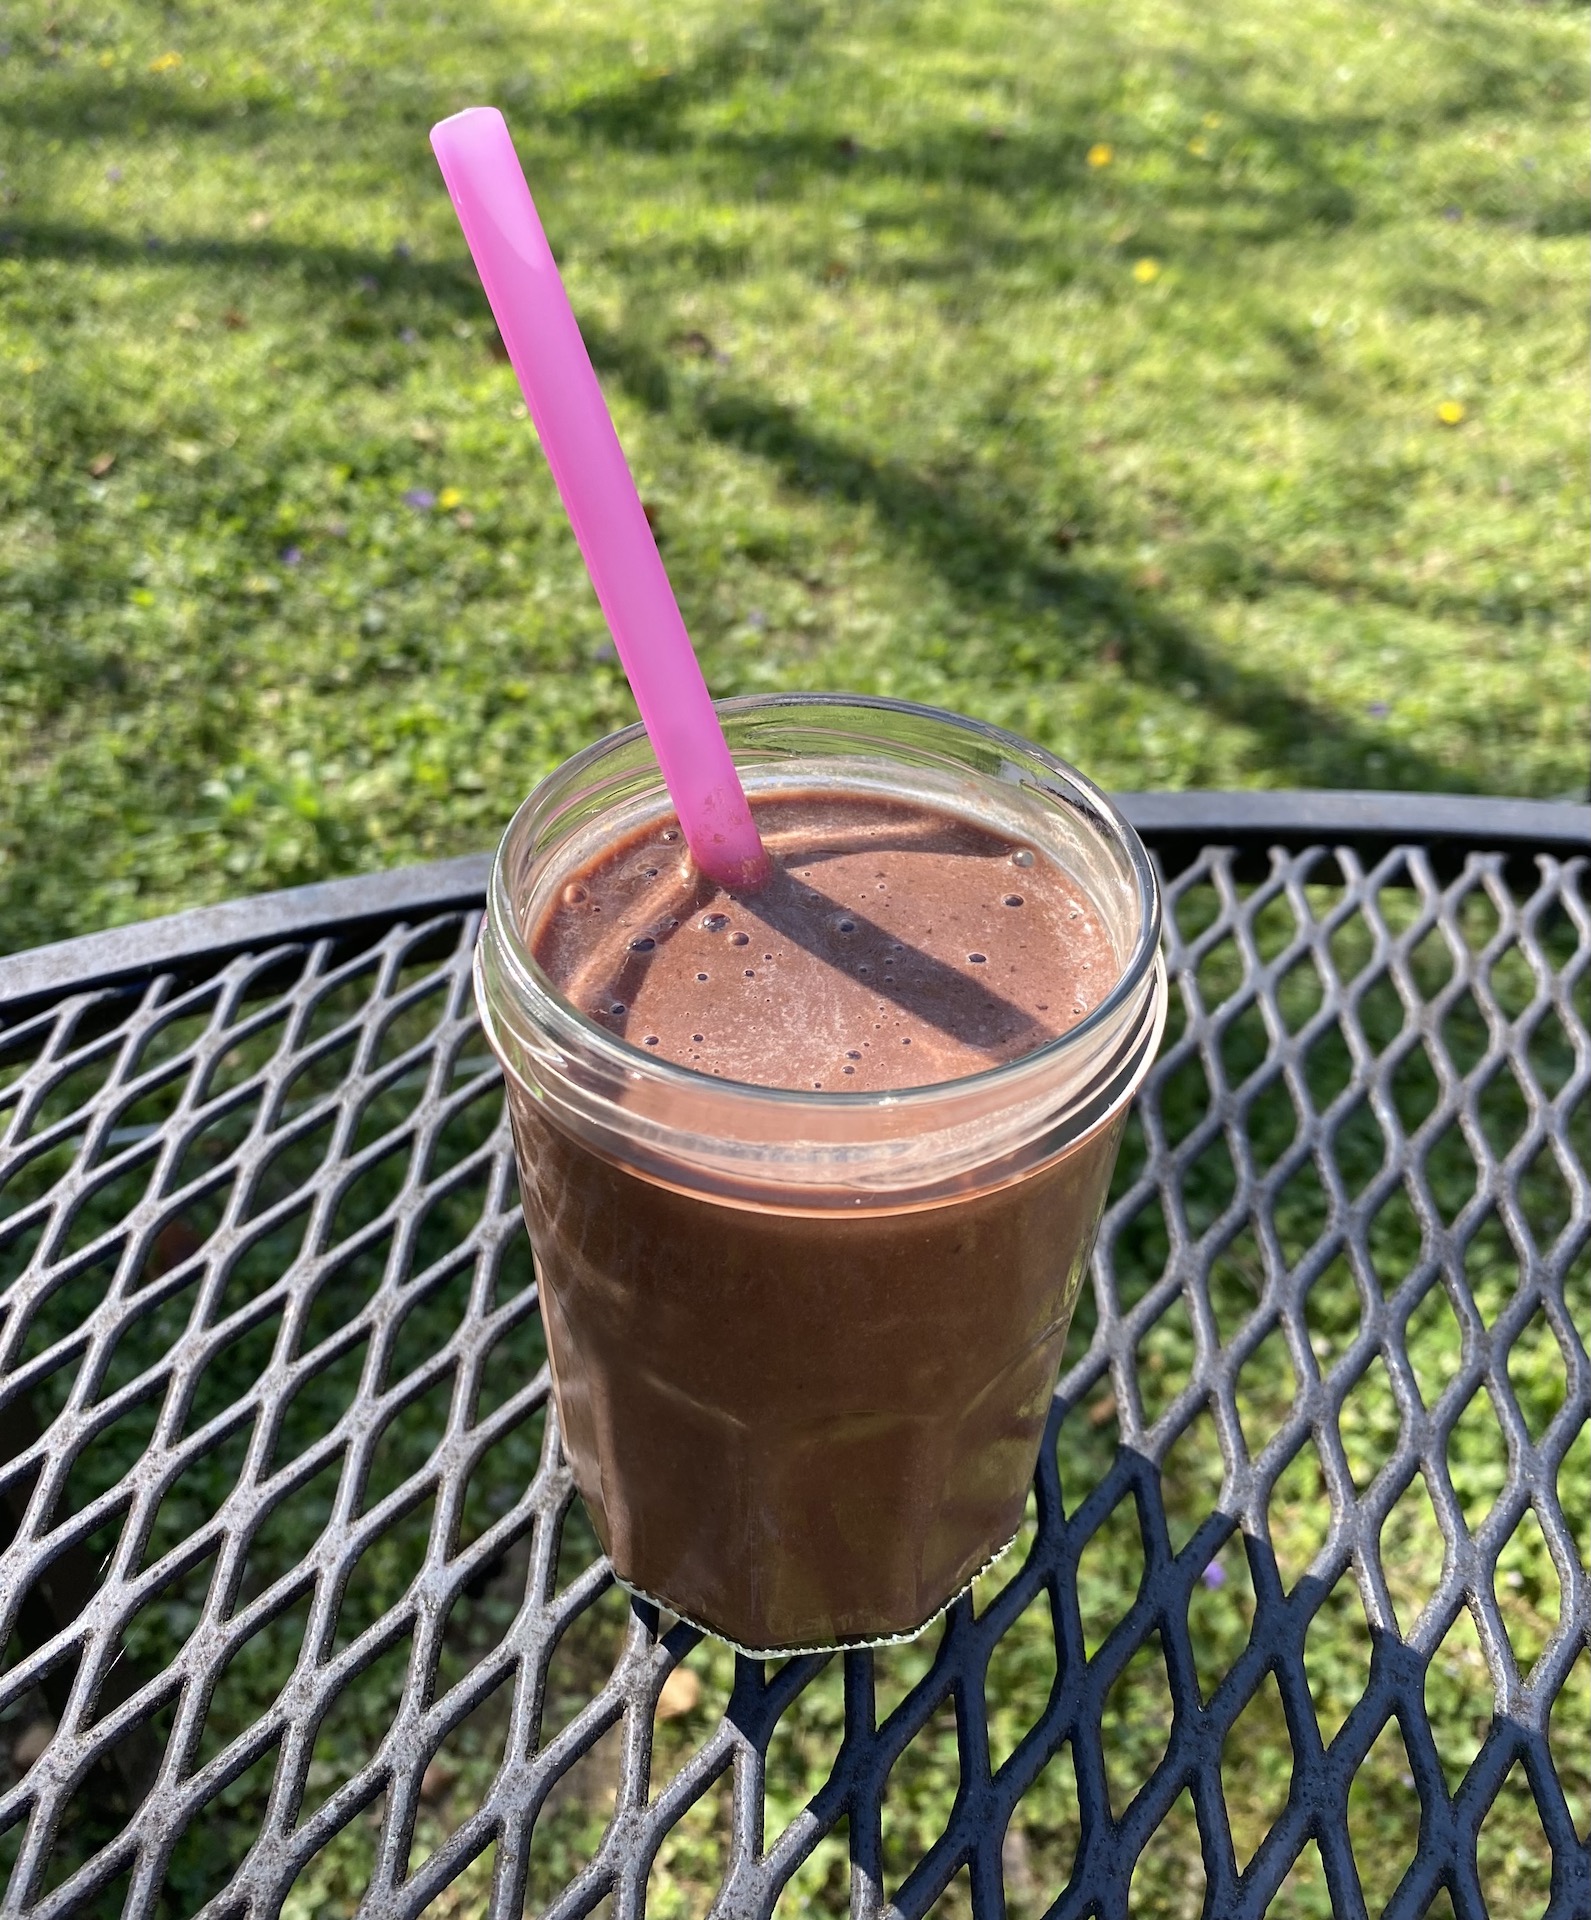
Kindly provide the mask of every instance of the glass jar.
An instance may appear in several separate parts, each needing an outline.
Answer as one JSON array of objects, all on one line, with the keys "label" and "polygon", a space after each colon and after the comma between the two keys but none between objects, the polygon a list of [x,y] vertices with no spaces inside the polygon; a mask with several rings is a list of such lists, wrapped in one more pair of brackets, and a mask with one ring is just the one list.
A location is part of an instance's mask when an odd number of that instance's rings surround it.
[{"label": "glass jar", "polygon": [[708,1076],[631,1045],[565,1000],[531,954],[527,934],[553,893],[623,836],[672,816],[655,760],[639,726],[594,744],[550,775],[516,813],[495,859],[475,971],[482,1020],[505,1074],[563,1438],[577,1483],[620,1580],[678,1614],[757,1654],[880,1642],[917,1632],[1009,1543],[1019,1526],[1071,1314],[1104,1203],[1128,1105],[1156,1051],[1166,1009],[1154,871],[1136,834],[1095,787],[1045,750],[974,720],[898,702],[852,696],[781,695],[722,702],[719,715],[751,803],[793,790],[871,795],[957,814],[1054,858],[1094,903],[1119,965],[1114,986],[1077,1025],[1026,1055],[960,1079],[879,1093],[769,1088]]}]

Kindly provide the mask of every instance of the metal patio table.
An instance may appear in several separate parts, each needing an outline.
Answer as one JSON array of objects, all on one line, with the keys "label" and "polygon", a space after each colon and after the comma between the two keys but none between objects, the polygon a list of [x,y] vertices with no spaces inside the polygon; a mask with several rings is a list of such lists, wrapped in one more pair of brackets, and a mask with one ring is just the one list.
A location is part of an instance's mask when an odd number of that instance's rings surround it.
[{"label": "metal patio table", "polygon": [[[1283,1914],[1306,1865],[1338,1915],[1364,1914],[1354,1777],[1394,1720],[1407,1757],[1408,1843],[1387,1914],[1486,1913],[1477,1839],[1506,1780],[1524,1781],[1551,1852],[1550,1914],[1591,1914],[1591,1863],[1567,1794],[1591,1735],[1563,1705],[1591,1628],[1581,1450],[1591,1406],[1585,1307],[1591,1292],[1591,807],[1427,796],[1183,794],[1124,798],[1163,874],[1174,1019],[1129,1137],[1057,1397],[1022,1545],[919,1648],[902,1698],[877,1655],[735,1664],[724,1701],[681,1714],[675,1669],[713,1654],[691,1630],[621,1596],[589,1538],[559,1451],[496,1071],[473,1019],[469,967],[487,863],[476,858],[246,900],[0,959],[0,1796],[6,1913],[493,1913],[644,1913],[650,1879],[704,1804],[719,1805],[717,1914],[926,1912],[957,1882],[948,1911],[1126,1915],[1136,1866],[1171,1833],[1207,1916]],[[1485,1661],[1490,1711],[1456,1769],[1432,1738],[1427,1685],[1447,1637],[1468,1614]],[[1228,1809],[1253,1701],[1279,1691],[1291,1789],[1240,1851]],[[955,1803],[911,1860],[891,1840],[914,1741],[953,1724]],[[1316,1716],[1311,1627],[1346,1595],[1368,1623],[1368,1662],[1335,1729]],[[1555,1628],[1521,1654],[1500,1561],[1519,1527],[1539,1526],[1560,1590]],[[1161,1663],[1164,1750],[1123,1781],[1113,1691],[1146,1656]],[[1070,1864],[1036,1870],[1021,1825],[1045,1770],[1064,1752],[1076,1787]],[[1016,1733],[993,1742],[984,1681],[1021,1627],[1048,1655]],[[1429,1498],[1442,1568],[1413,1606],[1388,1541],[1411,1497]],[[1188,1619],[1230,1581],[1247,1611],[1224,1673],[1199,1674]],[[1102,1541],[1142,1562],[1135,1595],[1115,1622],[1088,1628],[1087,1570]],[[602,1752],[601,1833],[566,1858],[536,1851]],[[1465,1420],[1489,1426],[1502,1465],[1479,1507],[1453,1483],[1449,1441]],[[1279,1487],[1305,1465],[1316,1494],[1304,1563],[1284,1565]],[[1411,1365],[1410,1326],[1439,1311],[1458,1322],[1446,1379]],[[818,1757],[803,1804],[771,1803],[764,1789],[790,1738]],[[359,1822],[364,1884],[327,1891],[324,1847]],[[1544,1421],[1522,1411],[1517,1361],[1528,1345],[1559,1382]],[[1373,1384],[1390,1410],[1379,1458],[1344,1443]],[[1172,1481],[1194,1429],[1211,1437],[1203,1484]],[[1254,1380],[1292,1384],[1256,1430]],[[339,1748],[328,1729],[359,1700],[366,1731]],[[1478,1292],[1484,1248],[1509,1274],[1503,1296]],[[1354,1312],[1336,1332],[1315,1323],[1330,1287]],[[492,1733],[473,1761],[447,1761],[469,1728]],[[797,1900],[814,1858],[845,1871]],[[1106,1450],[1090,1474],[1074,1434]]]}]

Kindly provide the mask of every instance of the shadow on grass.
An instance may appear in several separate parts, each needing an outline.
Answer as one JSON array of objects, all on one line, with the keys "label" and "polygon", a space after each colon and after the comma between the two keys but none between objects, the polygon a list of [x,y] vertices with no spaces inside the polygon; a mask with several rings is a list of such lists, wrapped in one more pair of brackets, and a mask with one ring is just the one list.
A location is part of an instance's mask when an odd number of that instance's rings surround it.
[{"label": "shadow on grass", "polygon": [[90,143],[105,136],[145,140],[157,131],[187,135],[222,135],[230,141],[254,143],[271,131],[289,129],[299,118],[275,99],[246,92],[208,91],[202,94],[138,75],[112,83],[86,75],[64,74],[47,67],[36,70],[31,88],[5,103],[9,127],[60,141]]},{"label": "shadow on grass", "polygon": [[[1147,685],[1194,686],[1198,703],[1253,732],[1273,765],[1286,765],[1306,745],[1367,776],[1374,754],[1378,784],[1462,791],[1469,784],[1415,747],[1395,742],[1298,693],[1271,673],[1222,657],[1193,628],[1115,568],[1047,556],[1018,532],[1029,506],[1020,496],[984,503],[951,478],[925,475],[806,423],[796,410],[744,386],[723,385],[695,395],[686,416],[711,438],[765,461],[786,487],[809,497],[835,499],[871,510],[889,548],[933,570],[971,614],[1052,618],[1058,628],[1053,671],[1080,650],[1096,653],[1110,647],[1124,672]],[[585,332],[594,361],[653,411],[678,414],[671,369],[646,343],[587,322]],[[1084,501],[1076,510],[1085,523],[1090,515]]]},{"label": "shadow on grass", "polygon": [[[741,383],[708,383],[684,398],[668,360],[635,334],[588,321],[584,330],[594,362],[648,408],[680,426],[763,462],[792,493],[870,510],[887,549],[933,571],[971,616],[1047,622],[1055,648],[1034,674],[1036,683],[1063,671],[1068,658],[1109,649],[1124,673],[1146,686],[1192,687],[1195,703],[1250,732],[1266,765],[1298,774],[1301,758],[1320,759],[1339,774],[1375,786],[1465,791],[1472,783],[1417,748],[1366,728],[1303,694],[1271,672],[1221,656],[1211,643],[1116,568],[1048,556],[1019,531],[1029,507],[1019,496],[979,500],[963,480],[920,472],[810,424],[793,408]],[[101,229],[26,221],[4,237],[28,256],[220,266],[290,275],[316,290],[337,286],[411,317],[421,299],[450,313],[480,315],[485,304],[470,263],[403,259],[355,247],[217,238],[183,238],[151,245]],[[1091,516],[1086,498],[1074,510],[1085,524]],[[980,476],[986,490],[997,484],[986,471]]]},{"label": "shadow on grass", "polygon": [[[507,105],[517,133],[695,164],[703,187],[735,199],[793,197],[832,178],[972,190],[981,204],[973,210],[942,194],[913,204],[909,219],[956,248],[974,244],[987,262],[1041,257],[1060,267],[1054,234],[1003,235],[989,230],[987,197],[1043,211],[1084,188],[1095,129],[1120,119],[1117,67],[1150,56],[1171,70],[1184,100],[1220,116],[1223,144],[1243,149],[1250,164],[1238,174],[1185,165],[1184,134],[1145,126],[1132,133],[1136,153],[1178,160],[1177,170],[1148,184],[1113,177],[1114,204],[1147,225],[1137,237],[1175,255],[1173,236],[1153,232],[1154,223],[1193,213],[1207,222],[1201,240],[1260,246],[1295,238],[1303,227],[1341,228],[1364,217],[1340,163],[1346,150],[1377,140],[1411,143],[1435,124],[1456,128],[1482,116],[1535,114],[1544,99],[1573,97],[1580,75],[1556,46],[1537,45],[1512,59],[1498,53],[1496,39],[1458,16],[1424,20],[1420,30],[1433,45],[1429,88],[1382,111],[1282,111],[1233,85],[1232,64],[1170,41],[1154,49],[1108,41],[1094,47],[1095,76],[1072,72],[1073,88],[1048,87],[1031,104],[1032,131],[934,117],[902,137],[873,139],[852,70],[839,67],[834,105],[823,122],[798,96],[789,118],[742,116],[734,126],[697,126],[692,115],[753,84],[782,94],[845,58],[832,44],[838,14],[813,0],[794,0],[769,6],[710,36],[678,63],[627,71],[604,84],[545,102],[514,60],[515,30],[488,17],[473,29],[474,50],[488,65],[482,93]],[[243,87],[203,92],[134,74],[105,81],[36,60],[31,85],[6,105],[12,126],[68,142],[176,132],[251,144],[274,130],[300,132],[304,117],[279,96]],[[456,89],[415,68],[405,73],[371,66],[350,68],[338,81],[348,121],[331,123],[344,150],[383,154],[390,179],[428,170],[424,125],[457,106]],[[1559,199],[1529,222],[1548,235],[1584,231],[1589,215],[1583,202]],[[925,276],[938,270],[931,256],[914,267]],[[354,150],[342,137],[357,122]]]},{"label": "shadow on grass", "polygon": [[[719,201],[793,201],[846,180],[879,185],[862,231],[901,239],[902,254],[856,273],[943,281],[948,302],[969,274],[1019,266],[1057,286],[1102,270],[1103,249],[1062,216],[1085,189],[1090,128],[1116,117],[1116,68],[1129,51],[1108,44],[1068,92],[1042,84],[1027,125],[1010,130],[930,116],[908,132],[872,138],[854,86],[836,84],[833,108],[812,105],[811,77],[839,58],[831,8],[766,6],[668,69],[628,70],[616,80],[544,106],[510,61],[510,34],[490,19],[475,34],[489,79],[527,141],[657,156]],[[1310,698],[1288,677],[1229,656],[1120,568],[1051,550],[1028,526],[1031,506],[985,469],[929,473],[883,456],[733,377],[683,382],[657,344],[635,328],[587,328],[597,365],[679,429],[761,462],[789,493],[869,512],[886,551],[934,574],[969,616],[1023,622],[1035,686],[1065,673],[1068,660],[1103,653],[1142,686],[1171,688],[1254,737],[1256,761],[1282,777],[1445,790],[1474,784],[1420,750]],[[1246,98],[1226,65],[1170,44],[1151,53],[1175,72],[1186,101],[1217,111],[1251,162],[1234,178],[1185,164],[1151,185],[1112,175],[1110,188],[1136,251],[1150,245],[1169,259],[1197,243],[1240,265],[1246,249],[1364,220],[1341,164],[1347,146],[1524,107],[1544,77],[1460,25],[1438,23],[1431,95],[1382,112],[1283,112]],[[245,238],[139,236],[14,214],[0,217],[0,256],[210,267],[276,277],[361,302],[347,333],[369,332],[371,377],[392,377],[375,337],[426,311],[479,318],[483,300],[468,260],[419,261],[352,246]],[[45,65],[8,111],[17,128],[70,142],[162,130],[237,145],[304,128],[304,115],[245,87],[201,93],[133,76],[111,87]],[[336,82],[357,125],[356,152],[385,159],[396,182],[431,178],[423,125],[454,102],[427,75],[354,68]],[[1312,341],[1276,325],[1270,339],[1312,405],[1344,405]],[[703,125],[698,112],[756,85],[771,90],[806,81],[786,116],[773,97],[762,116]],[[1340,583],[1272,577],[1261,562],[1239,555],[1241,578],[1205,581],[1213,594],[1292,583],[1343,597]],[[644,253],[612,237],[597,247],[606,263],[639,278],[668,260],[666,235]],[[749,271],[748,252],[697,239],[686,249],[695,272]],[[1143,128],[1133,138],[1144,154],[1182,152],[1181,136]],[[1072,517],[1087,526],[1087,486],[1074,477]],[[1401,603],[1401,589],[1355,581],[1352,590]]]}]

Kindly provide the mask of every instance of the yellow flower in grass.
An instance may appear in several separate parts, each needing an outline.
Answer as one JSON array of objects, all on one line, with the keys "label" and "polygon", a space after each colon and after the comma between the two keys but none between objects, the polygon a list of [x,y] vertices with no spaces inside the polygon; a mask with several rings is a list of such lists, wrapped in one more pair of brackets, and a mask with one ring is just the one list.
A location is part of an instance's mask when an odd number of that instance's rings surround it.
[{"label": "yellow flower in grass", "polygon": [[173,71],[183,65],[183,56],[178,52],[171,50],[158,56],[149,63],[149,72],[159,74]]},{"label": "yellow flower in grass", "polygon": [[1141,284],[1148,285],[1155,281],[1161,273],[1161,264],[1157,259],[1150,257],[1139,258],[1132,270],[1134,279]]},{"label": "yellow flower in grass", "polygon": [[1112,163],[1114,156],[1114,149],[1109,143],[1100,142],[1092,145],[1087,152],[1086,159],[1088,166],[1095,169],[1104,168]]},{"label": "yellow flower in grass", "polygon": [[1455,427],[1462,423],[1466,416],[1466,408],[1460,400],[1450,398],[1441,402],[1436,411],[1438,421],[1446,427]]},{"label": "yellow flower in grass", "polygon": [[458,487],[449,486],[442,488],[437,497],[437,506],[446,512],[461,506],[464,496],[462,492]]}]

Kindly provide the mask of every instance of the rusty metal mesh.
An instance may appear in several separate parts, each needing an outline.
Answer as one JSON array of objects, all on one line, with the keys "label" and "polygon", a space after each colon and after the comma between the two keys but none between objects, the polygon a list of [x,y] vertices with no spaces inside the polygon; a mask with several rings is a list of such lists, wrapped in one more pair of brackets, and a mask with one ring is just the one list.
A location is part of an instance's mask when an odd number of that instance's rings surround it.
[{"label": "rusty metal mesh", "polygon": [[[1281,1914],[1307,1867],[1341,1915],[1365,1912],[1355,1784],[1375,1748],[1399,1737],[1408,1810],[1386,1913],[1486,1912],[1476,1849],[1504,1783],[1523,1782],[1551,1854],[1550,1912],[1591,1912],[1591,1874],[1570,1799],[1591,1742],[1564,1682],[1588,1666],[1587,1508],[1591,926],[1586,861],[1541,859],[1528,887],[1483,854],[1446,883],[1411,849],[1375,866],[1323,849],[1274,855],[1256,884],[1218,850],[1165,877],[1175,1018],[1129,1135],[1018,1551],[907,1655],[740,1663],[618,1593],[593,1546],[560,1457],[496,1071],[472,1018],[469,915],[253,953],[127,987],[74,993],[0,1031],[0,1721],[12,1743],[0,1779],[0,1854],[12,1912],[281,1912],[637,1914],[702,1806],[717,1808],[716,1911],[729,1915],[878,1910],[1126,1915],[1135,1871],[1168,1840],[1211,1915]],[[1485,1710],[1465,1752],[1441,1750],[1429,1705],[1461,1629],[1484,1664]],[[913,1755],[936,1728],[956,1781],[930,1831],[903,1825]],[[560,1850],[544,1841],[603,1753],[600,1833]],[[1062,1858],[1026,1819],[1061,1768],[1071,1827]],[[1281,1802],[1255,1813],[1245,1766],[1283,1741]],[[1365,1650],[1356,1673],[1319,1670],[1322,1622]],[[349,1831],[363,1835],[359,1887],[326,1880]],[[701,1705],[675,1670],[721,1676],[729,1697]],[[1110,1618],[1097,1596],[1127,1578],[1127,1599]]]}]

